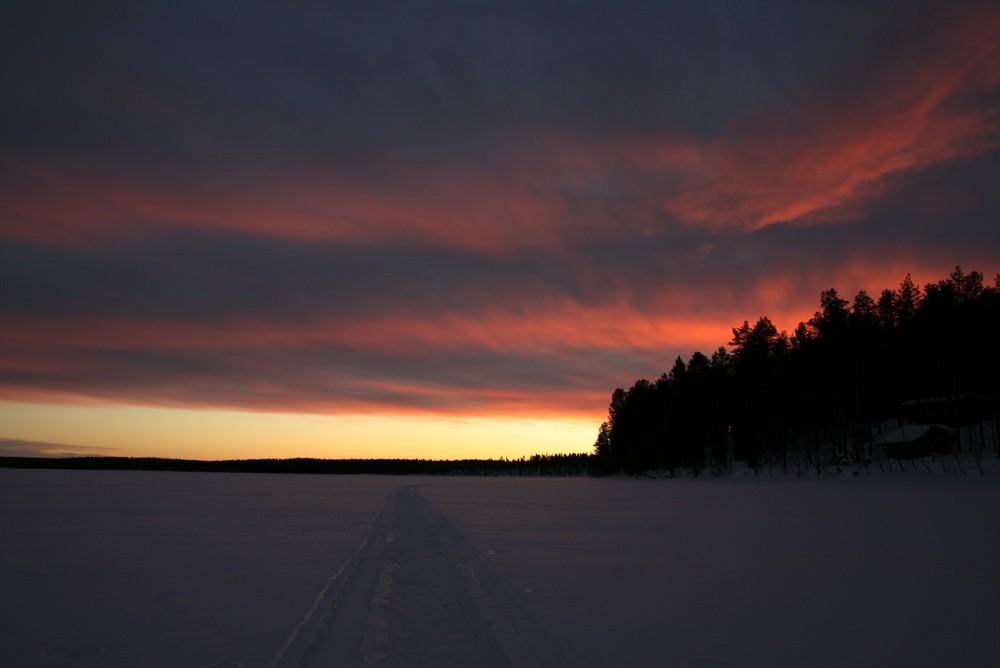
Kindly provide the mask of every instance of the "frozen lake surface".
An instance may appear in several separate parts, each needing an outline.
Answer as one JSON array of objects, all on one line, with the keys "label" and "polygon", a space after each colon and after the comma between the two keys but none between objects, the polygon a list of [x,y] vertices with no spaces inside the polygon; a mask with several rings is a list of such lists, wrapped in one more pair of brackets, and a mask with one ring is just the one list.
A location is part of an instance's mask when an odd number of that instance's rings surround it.
[{"label": "frozen lake surface", "polygon": [[756,668],[790,666],[1000,666],[1000,477],[898,474],[863,479],[689,480],[450,478],[0,470],[0,521],[5,541],[0,557],[0,665],[15,667],[123,666],[284,668],[294,666],[658,666],[681,668]]}]

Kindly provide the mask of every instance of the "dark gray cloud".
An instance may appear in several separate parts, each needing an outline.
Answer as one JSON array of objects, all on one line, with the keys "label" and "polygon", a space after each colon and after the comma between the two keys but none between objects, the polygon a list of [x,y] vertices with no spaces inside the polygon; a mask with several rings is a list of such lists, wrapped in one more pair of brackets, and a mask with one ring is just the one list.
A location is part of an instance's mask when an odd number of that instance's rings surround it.
[{"label": "dark gray cloud", "polygon": [[414,246],[299,242],[237,234],[193,233],[135,239],[94,249],[56,247],[30,242],[8,242],[0,246],[0,278],[9,289],[0,294],[0,313],[52,317],[91,315],[133,318],[163,316],[187,320],[206,320],[256,316],[294,321],[321,315],[350,317],[397,311],[418,311],[431,315],[449,310],[480,307],[487,294],[507,303],[526,302],[546,292],[582,300],[601,299],[600,286],[588,285],[584,291],[572,267],[541,254],[513,257],[483,258],[446,250]]},{"label": "dark gray cloud", "polygon": [[252,171],[260,163],[301,165],[303,161],[341,166],[373,151],[411,152],[430,160],[476,152],[499,151],[524,128],[544,127],[584,134],[647,134],[656,130],[705,137],[720,133],[735,114],[783,94],[823,67],[850,41],[847,26],[855,13],[844,3],[697,3],[631,2],[613,4],[568,2],[438,3],[374,2],[352,7],[339,3],[154,3],[103,3],[101,8],[26,4],[6,13],[3,30],[4,146],[29,150],[42,148],[130,160],[162,177],[175,168],[198,174],[201,161]]}]

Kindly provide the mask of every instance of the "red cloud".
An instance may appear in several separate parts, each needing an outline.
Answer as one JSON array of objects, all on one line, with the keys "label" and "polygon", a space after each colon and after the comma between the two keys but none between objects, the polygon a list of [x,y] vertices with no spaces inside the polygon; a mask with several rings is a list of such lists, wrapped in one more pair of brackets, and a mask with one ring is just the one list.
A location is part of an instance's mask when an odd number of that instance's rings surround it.
[{"label": "red cloud", "polygon": [[1000,6],[984,5],[965,11],[957,8],[944,14],[925,15],[901,29],[875,32],[869,45],[838,71],[809,90],[787,100],[784,107],[754,112],[737,119],[730,133],[704,148],[697,159],[683,158],[691,168],[681,180],[682,192],[662,200],[661,207],[688,223],[714,227],[756,229],[780,222],[808,223],[832,215],[843,217],[882,193],[885,176],[924,169],[948,161],[971,158],[1000,145],[1000,113],[992,106],[962,101],[1000,86]]},{"label": "red cloud", "polygon": [[82,175],[77,165],[25,155],[19,190],[0,199],[0,237],[64,245],[89,245],[117,235],[159,227],[236,231],[275,237],[348,243],[412,242],[489,253],[503,252],[515,247],[559,247],[554,227],[566,224],[567,216],[557,194],[538,188],[530,174],[496,174],[484,174],[475,170],[446,174],[408,164],[400,158],[386,158],[378,178],[368,183],[343,174],[316,172],[307,178],[291,179],[279,173],[264,183],[218,184],[197,188],[146,184],[129,176],[96,171]]}]

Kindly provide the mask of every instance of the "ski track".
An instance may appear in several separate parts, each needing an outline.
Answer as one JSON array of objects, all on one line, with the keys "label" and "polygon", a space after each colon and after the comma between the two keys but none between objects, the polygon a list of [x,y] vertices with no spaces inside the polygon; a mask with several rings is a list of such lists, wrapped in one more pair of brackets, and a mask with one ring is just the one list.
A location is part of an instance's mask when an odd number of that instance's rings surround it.
[{"label": "ski track", "polygon": [[268,668],[305,668],[334,666],[374,668],[475,665],[485,667],[566,665],[569,658],[524,607],[519,590],[428,501],[419,494],[419,484],[393,490],[369,523],[369,530],[355,552],[326,583],[305,616],[278,651]]}]

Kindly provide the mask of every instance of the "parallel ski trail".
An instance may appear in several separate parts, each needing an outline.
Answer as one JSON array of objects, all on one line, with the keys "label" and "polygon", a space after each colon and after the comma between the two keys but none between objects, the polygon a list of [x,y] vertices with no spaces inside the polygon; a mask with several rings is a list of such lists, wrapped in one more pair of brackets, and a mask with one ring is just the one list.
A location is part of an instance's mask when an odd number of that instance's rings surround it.
[{"label": "parallel ski trail", "polygon": [[372,668],[475,665],[485,667],[566,665],[566,657],[525,609],[517,589],[444,518],[430,502],[420,496],[416,485],[394,490],[371,522],[369,533],[352,556],[327,583],[304,618],[267,668],[362,666]]},{"label": "parallel ski trail", "polygon": [[267,668],[300,668],[310,665],[311,661],[320,650],[334,648],[347,657],[346,661],[330,665],[355,665],[353,648],[357,647],[364,632],[363,626],[349,623],[351,616],[342,614],[341,630],[335,637],[331,635],[332,626],[339,608],[365,606],[370,597],[372,553],[382,553],[386,527],[385,516],[391,513],[395,502],[395,492],[391,492],[368,523],[368,531],[355,551],[329,579],[320,591],[304,617],[278,651]]}]

